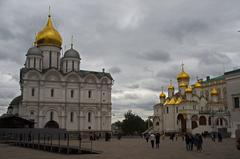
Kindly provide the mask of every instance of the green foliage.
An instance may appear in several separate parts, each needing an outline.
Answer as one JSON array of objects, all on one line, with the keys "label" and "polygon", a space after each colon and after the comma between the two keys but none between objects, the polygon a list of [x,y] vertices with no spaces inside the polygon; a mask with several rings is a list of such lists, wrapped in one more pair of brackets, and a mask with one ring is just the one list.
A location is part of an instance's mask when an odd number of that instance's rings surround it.
[{"label": "green foliage", "polygon": [[130,111],[128,111],[128,112],[124,114],[125,119],[122,122],[118,121],[113,124],[120,129],[121,130],[122,130],[123,135],[138,135],[145,131],[147,129],[147,125],[143,119],[139,116],[135,114],[134,114]]}]

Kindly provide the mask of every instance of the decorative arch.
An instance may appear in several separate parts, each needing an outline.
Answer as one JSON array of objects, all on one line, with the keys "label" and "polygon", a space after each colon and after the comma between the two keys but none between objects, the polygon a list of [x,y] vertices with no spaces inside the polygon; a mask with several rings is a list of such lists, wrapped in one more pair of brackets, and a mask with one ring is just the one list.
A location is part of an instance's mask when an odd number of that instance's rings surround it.
[{"label": "decorative arch", "polygon": [[44,128],[59,128],[59,124],[55,121],[53,120],[48,121],[45,125]]},{"label": "decorative arch", "polygon": [[204,116],[200,116],[199,121],[199,125],[206,125],[206,117]]},{"label": "decorative arch", "polygon": [[177,119],[179,122],[180,120],[180,125],[181,123],[180,128],[181,132],[186,132],[186,120],[183,114],[178,114]]},{"label": "decorative arch", "polygon": [[95,75],[91,74],[87,75],[84,79],[84,82],[91,83],[97,83],[97,77]]},{"label": "decorative arch", "polygon": [[67,74],[65,78],[66,81],[73,82],[79,82],[80,80],[79,76],[76,72],[72,72],[68,74]]},{"label": "decorative arch", "polygon": [[41,76],[40,72],[39,72],[35,70],[31,70],[29,71],[25,74],[25,78],[28,79],[36,80],[40,80]]},{"label": "decorative arch", "polygon": [[197,115],[193,115],[191,118],[192,121],[198,121],[198,116]]},{"label": "decorative arch", "polygon": [[43,77],[44,80],[53,81],[62,81],[63,77],[62,77],[61,73],[60,73],[54,69],[50,69],[52,70],[48,70]]},{"label": "decorative arch", "polygon": [[109,82],[109,79],[107,77],[103,77],[100,79],[101,83],[106,84],[110,83]]}]

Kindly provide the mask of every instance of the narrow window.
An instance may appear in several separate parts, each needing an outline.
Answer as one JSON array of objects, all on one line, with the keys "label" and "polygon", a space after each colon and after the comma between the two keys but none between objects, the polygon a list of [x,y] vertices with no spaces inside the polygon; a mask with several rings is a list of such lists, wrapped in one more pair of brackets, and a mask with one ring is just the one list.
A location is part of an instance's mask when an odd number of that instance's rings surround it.
[{"label": "narrow window", "polygon": [[176,107],[176,111],[178,114],[178,107]]},{"label": "narrow window", "polygon": [[88,122],[91,122],[91,114],[92,113],[88,112]]},{"label": "narrow window", "polygon": [[71,96],[72,99],[74,96],[74,90],[71,90],[71,94],[70,92]]},{"label": "narrow window", "polygon": [[53,112],[50,112],[50,119],[52,122],[53,118],[53,114],[54,116]]},{"label": "narrow window", "polygon": [[167,106],[167,110],[166,108],[167,112],[168,115],[169,111],[168,107]]},{"label": "narrow window", "polygon": [[220,125],[222,126],[223,125],[223,121],[221,117],[220,119]]},{"label": "narrow window", "polygon": [[39,61],[39,69],[41,69],[41,58]]},{"label": "narrow window", "polygon": [[36,68],[36,58],[34,56],[34,68]]},{"label": "narrow window", "polygon": [[71,112],[70,117],[70,121],[73,122],[74,114],[75,113]]},{"label": "narrow window", "polygon": [[51,68],[52,64],[52,52],[50,50],[49,57],[49,68]]},{"label": "narrow window", "polygon": [[54,95],[54,89],[51,89],[51,97],[55,96]]},{"label": "narrow window", "polygon": [[58,53],[57,56],[57,68],[58,70],[59,60],[59,54],[61,53]]},{"label": "narrow window", "polygon": [[66,71],[67,73],[68,62],[67,60],[66,63]]},{"label": "narrow window", "polygon": [[72,61],[72,71],[74,71],[74,61]]},{"label": "narrow window", "polygon": [[88,92],[88,98],[91,98],[92,96],[92,91],[90,89]]},{"label": "narrow window", "polygon": [[239,108],[239,98],[238,97],[234,97],[234,106],[235,108]]},{"label": "narrow window", "polygon": [[32,96],[35,96],[35,90],[36,89],[32,88]]}]

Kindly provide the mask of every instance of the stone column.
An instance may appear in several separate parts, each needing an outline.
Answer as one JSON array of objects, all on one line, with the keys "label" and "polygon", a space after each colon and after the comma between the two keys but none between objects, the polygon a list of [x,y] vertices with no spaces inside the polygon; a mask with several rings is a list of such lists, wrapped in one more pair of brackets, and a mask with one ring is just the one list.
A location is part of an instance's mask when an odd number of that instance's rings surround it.
[{"label": "stone column", "polygon": [[186,118],[186,130],[187,132],[191,132],[191,118],[189,113]]}]

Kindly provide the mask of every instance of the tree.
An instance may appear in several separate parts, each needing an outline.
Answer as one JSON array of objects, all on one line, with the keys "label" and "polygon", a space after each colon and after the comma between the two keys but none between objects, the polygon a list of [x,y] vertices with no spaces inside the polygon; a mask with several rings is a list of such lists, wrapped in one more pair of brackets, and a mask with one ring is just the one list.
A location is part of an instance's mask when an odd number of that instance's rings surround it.
[{"label": "tree", "polygon": [[128,111],[128,112],[124,114],[125,119],[122,121],[121,126],[122,131],[124,135],[135,135],[140,134],[147,129],[146,125],[143,119],[139,116],[135,114],[134,114],[130,111]]}]

